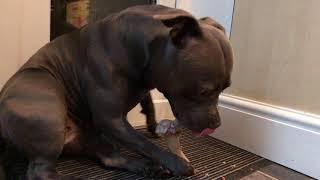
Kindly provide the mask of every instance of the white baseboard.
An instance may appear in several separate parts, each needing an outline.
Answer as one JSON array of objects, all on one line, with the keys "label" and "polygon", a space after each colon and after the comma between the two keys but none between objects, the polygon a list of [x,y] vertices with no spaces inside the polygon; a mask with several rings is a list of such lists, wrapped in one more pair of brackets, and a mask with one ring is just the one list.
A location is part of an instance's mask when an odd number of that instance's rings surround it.
[{"label": "white baseboard", "polygon": [[[256,154],[275,162],[320,180],[320,116],[314,115],[279,107],[272,106],[249,100],[223,94],[220,98],[219,109],[222,121],[222,124],[212,136],[216,138]],[[155,100],[157,119],[160,120],[166,118],[172,119],[173,117],[169,104],[167,100]],[[134,126],[145,125],[144,117],[140,113],[140,107],[136,107],[129,115],[129,119]]]},{"label": "white baseboard", "polygon": [[305,113],[279,107],[272,106],[249,100],[227,95],[222,95],[220,99],[219,107],[222,120],[222,126],[212,135],[214,137],[254,153],[290,168],[320,180],[320,116]]}]

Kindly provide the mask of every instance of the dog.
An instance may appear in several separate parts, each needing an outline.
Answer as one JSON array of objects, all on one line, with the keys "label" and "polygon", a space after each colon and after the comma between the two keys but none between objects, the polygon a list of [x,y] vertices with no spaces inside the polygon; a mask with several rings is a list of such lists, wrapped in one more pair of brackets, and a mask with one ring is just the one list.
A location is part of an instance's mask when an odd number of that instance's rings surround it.
[{"label": "dog", "polygon": [[[176,176],[188,176],[193,174],[194,170],[191,164],[178,156],[162,149],[137,132],[128,122],[126,118],[127,113],[140,102],[144,108],[144,112],[147,116],[150,131],[154,131],[155,125],[153,105],[149,91],[155,88],[162,92],[169,102],[174,114],[182,125],[196,133],[208,134],[221,125],[220,117],[217,109],[218,97],[221,92],[230,85],[233,60],[232,48],[222,26],[211,18],[196,19],[189,12],[158,5],[143,5],[131,7],[120,12],[112,14],[101,20],[59,37],[47,44],[35,53],[6,83],[1,91],[0,98],[0,121],[2,141],[14,147],[29,160],[26,177],[31,180],[38,179],[42,180],[55,179],[76,179],[78,178],[61,176],[55,169],[56,161],[62,153],[74,155],[86,155],[99,159],[105,166],[124,169],[137,173],[142,173],[152,176],[162,176],[170,174]],[[134,151],[144,156],[139,160],[132,160],[119,153],[119,147],[126,148]]]}]

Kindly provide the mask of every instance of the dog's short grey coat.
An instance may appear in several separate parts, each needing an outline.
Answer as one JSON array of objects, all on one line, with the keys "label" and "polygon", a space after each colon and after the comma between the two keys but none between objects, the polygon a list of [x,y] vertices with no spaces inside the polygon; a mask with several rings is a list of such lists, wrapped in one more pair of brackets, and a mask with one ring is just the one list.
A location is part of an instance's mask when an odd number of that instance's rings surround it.
[{"label": "dog's short grey coat", "polygon": [[[44,46],[22,66],[3,87],[0,97],[0,112],[1,132],[3,139],[19,150],[29,161],[27,176],[30,180],[39,179],[75,179],[71,177],[64,177],[58,174],[55,169],[55,162],[61,153],[87,155],[100,159],[103,164],[153,176],[164,176],[170,174],[177,176],[194,174],[191,164],[173,154],[161,149],[136,132],[126,120],[126,115],[133,107],[139,103],[144,107],[144,112],[147,116],[150,132],[155,128],[154,112],[149,91],[155,87],[164,94],[168,99],[175,115],[179,120],[181,124],[193,131],[199,132],[206,128],[216,128],[221,124],[217,108],[217,102],[219,94],[230,85],[230,76],[232,68],[232,49],[222,26],[210,18],[196,19],[186,11],[154,5],[152,6],[136,6],[111,15],[100,21],[88,25],[81,29],[60,37]],[[139,161],[131,161],[119,154],[118,147],[130,148],[145,157]]]}]

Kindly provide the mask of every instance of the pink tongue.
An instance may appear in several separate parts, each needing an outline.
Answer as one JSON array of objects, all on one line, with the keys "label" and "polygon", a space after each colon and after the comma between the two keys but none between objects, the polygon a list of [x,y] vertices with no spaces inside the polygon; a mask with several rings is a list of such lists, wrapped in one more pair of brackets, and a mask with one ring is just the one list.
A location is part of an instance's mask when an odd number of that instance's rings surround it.
[{"label": "pink tongue", "polygon": [[215,129],[207,128],[203,130],[202,131],[199,135],[202,136],[207,136],[215,131]]}]

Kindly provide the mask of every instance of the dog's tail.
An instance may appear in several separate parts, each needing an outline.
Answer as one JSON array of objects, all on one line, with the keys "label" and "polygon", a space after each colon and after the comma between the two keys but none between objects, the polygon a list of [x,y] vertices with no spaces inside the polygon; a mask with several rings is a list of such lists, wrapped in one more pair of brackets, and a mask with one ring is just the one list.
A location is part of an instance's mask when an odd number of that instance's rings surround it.
[{"label": "dog's tail", "polygon": [[[5,88],[4,86],[3,88],[0,92],[0,180],[6,180],[21,179],[25,179],[23,176],[23,170],[19,167],[23,167],[25,163],[26,164],[27,160],[18,150],[18,149],[13,146],[8,140],[6,140],[4,133],[4,127],[1,127],[2,123],[1,123],[5,118],[3,115],[4,109],[1,103],[2,95],[3,91]],[[17,173],[21,173],[22,174],[17,174]],[[19,164],[19,166],[15,165]]]},{"label": "dog's tail", "polygon": [[1,180],[5,180],[7,179],[6,177],[5,168],[4,164],[5,166],[6,156],[5,158],[6,150],[7,148],[6,143],[2,137],[1,136],[2,135],[1,130],[1,126],[0,128],[0,178]]},{"label": "dog's tail", "polygon": [[[10,143],[4,138],[3,137],[2,128],[0,125],[0,180],[3,180],[24,179],[22,174],[21,178],[20,176],[21,175],[16,173],[21,173],[23,172],[19,169],[24,161],[25,160],[20,152]],[[21,171],[22,172],[17,172],[17,170]],[[19,166],[15,165],[19,164]]]},{"label": "dog's tail", "polygon": [[20,168],[23,162],[24,164],[26,160],[18,150],[4,139],[1,132],[1,126],[0,129],[0,180],[4,180],[23,179],[24,175]]}]

